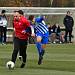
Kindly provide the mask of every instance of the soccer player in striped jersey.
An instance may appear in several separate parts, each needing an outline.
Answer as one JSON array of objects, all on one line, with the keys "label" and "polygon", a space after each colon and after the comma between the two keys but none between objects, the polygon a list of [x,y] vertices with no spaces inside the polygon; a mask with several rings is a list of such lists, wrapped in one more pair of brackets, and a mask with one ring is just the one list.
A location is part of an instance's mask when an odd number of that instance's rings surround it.
[{"label": "soccer player in striped jersey", "polygon": [[40,16],[35,19],[36,25],[35,27],[36,31],[36,46],[38,50],[39,55],[39,59],[38,64],[39,66],[42,62],[43,56],[45,52],[45,48],[47,43],[48,43],[48,38],[49,34],[47,24],[46,26],[44,19],[46,18],[44,16]]},{"label": "soccer player in striped jersey", "polygon": [[[33,24],[35,32],[36,38],[36,45],[39,55],[38,65],[40,65],[42,62],[43,56],[45,52],[45,48],[47,43],[48,43],[48,38],[49,34],[47,24],[46,26],[44,19],[46,18],[44,16],[40,16],[36,18],[35,19],[35,25]],[[34,16],[29,16],[30,23],[32,20],[33,23],[34,20]],[[32,23],[31,23],[31,24],[32,24]]]}]

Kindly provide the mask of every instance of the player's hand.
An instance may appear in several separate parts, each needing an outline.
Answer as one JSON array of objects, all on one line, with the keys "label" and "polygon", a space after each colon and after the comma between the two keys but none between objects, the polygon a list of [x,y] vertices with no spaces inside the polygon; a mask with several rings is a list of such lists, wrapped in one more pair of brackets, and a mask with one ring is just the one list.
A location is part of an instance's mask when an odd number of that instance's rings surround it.
[{"label": "player's hand", "polygon": [[24,34],[26,34],[26,31],[24,30],[21,32]]},{"label": "player's hand", "polygon": [[32,37],[35,37],[35,34],[31,34]]}]

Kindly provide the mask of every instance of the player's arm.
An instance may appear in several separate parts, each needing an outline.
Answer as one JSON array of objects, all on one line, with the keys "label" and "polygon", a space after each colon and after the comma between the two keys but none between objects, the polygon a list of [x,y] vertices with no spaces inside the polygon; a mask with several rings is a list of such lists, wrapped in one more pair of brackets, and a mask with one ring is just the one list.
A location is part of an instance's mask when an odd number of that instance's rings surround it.
[{"label": "player's arm", "polygon": [[23,31],[21,32],[26,33],[30,35],[31,33],[31,36],[35,36],[34,29],[34,27],[29,24],[31,23],[27,20],[25,20],[25,24],[27,28]]},{"label": "player's arm", "polygon": [[43,19],[42,23],[45,25],[46,25],[45,21]]},{"label": "player's arm", "polygon": [[34,28],[33,26],[30,26],[31,30],[31,36],[34,37],[35,37]]}]

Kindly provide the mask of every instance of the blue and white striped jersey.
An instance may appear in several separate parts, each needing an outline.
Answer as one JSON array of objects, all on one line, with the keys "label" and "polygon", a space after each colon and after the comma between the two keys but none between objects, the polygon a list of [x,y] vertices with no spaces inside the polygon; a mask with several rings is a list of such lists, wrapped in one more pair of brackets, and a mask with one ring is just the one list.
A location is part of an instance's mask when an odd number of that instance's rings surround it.
[{"label": "blue and white striped jersey", "polygon": [[[35,28],[37,33],[38,32],[44,34],[48,32],[48,28],[43,19],[42,21],[41,18],[39,18],[37,19],[36,18],[36,23]],[[39,22],[38,20],[39,19]]]}]

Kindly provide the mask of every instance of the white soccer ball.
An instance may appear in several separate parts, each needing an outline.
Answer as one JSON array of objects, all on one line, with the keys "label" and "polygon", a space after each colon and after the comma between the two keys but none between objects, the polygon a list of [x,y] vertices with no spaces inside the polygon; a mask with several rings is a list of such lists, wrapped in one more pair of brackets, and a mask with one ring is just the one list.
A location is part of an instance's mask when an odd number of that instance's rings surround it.
[{"label": "white soccer ball", "polygon": [[10,69],[14,69],[14,65],[15,66],[14,62],[10,61],[9,60],[6,64],[6,68]]}]

